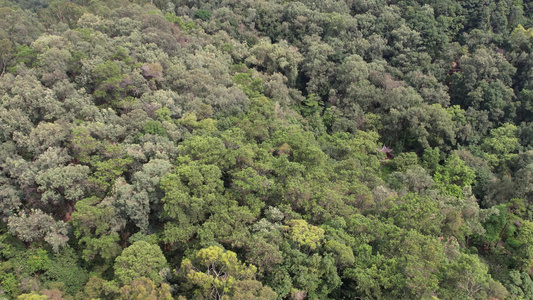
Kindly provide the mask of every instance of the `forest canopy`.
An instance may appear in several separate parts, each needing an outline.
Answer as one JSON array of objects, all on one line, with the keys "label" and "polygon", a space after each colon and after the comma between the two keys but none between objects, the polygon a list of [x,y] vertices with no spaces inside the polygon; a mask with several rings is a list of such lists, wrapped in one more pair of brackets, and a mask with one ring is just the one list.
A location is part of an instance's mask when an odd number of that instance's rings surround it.
[{"label": "forest canopy", "polygon": [[3,0],[0,7],[0,299],[301,299],[533,299],[533,4],[523,0],[399,0],[296,0],[181,0],[125,1]]}]

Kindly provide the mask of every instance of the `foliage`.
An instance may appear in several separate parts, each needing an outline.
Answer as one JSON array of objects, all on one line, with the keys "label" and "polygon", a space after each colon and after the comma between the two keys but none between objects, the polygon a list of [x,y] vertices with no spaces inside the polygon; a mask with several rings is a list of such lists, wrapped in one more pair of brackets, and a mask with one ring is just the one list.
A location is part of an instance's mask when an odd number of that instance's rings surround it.
[{"label": "foliage", "polygon": [[181,270],[188,281],[199,288],[195,293],[202,297],[220,299],[226,294],[231,294],[235,284],[241,281],[253,279],[257,270],[255,266],[251,265],[247,266],[239,261],[235,253],[231,251],[226,251],[220,247],[213,246],[199,250],[191,259],[183,259],[181,266]]},{"label": "foliage", "polygon": [[197,10],[194,14],[194,18],[197,18],[203,20],[201,21],[206,21],[210,19],[211,17],[211,12],[210,12],[206,10]]},{"label": "foliage", "polygon": [[319,246],[324,236],[324,230],[315,226],[309,224],[304,220],[292,220],[288,222],[285,228],[290,239],[297,243],[298,245],[307,247],[311,250],[315,249]]},{"label": "foliage", "polygon": [[158,245],[152,245],[143,241],[137,241],[127,248],[123,250],[122,254],[115,259],[115,275],[120,282],[124,284],[129,284],[139,278],[144,277],[152,280],[154,284],[158,284],[162,282],[161,271],[166,265],[166,260]]},{"label": "foliage", "polygon": [[438,166],[434,176],[434,180],[444,194],[454,196],[458,198],[462,197],[464,187],[469,186],[475,181],[475,172],[460,159],[457,154],[451,154],[445,161],[444,165]]},{"label": "foliage", "polygon": [[159,300],[169,300],[173,299],[170,292],[170,287],[164,283],[158,288],[149,278],[141,277],[140,279],[132,281],[129,285],[126,285],[120,289],[120,295],[117,299],[136,299]]},{"label": "foliage", "polygon": [[28,215],[24,212],[22,212],[18,215],[9,217],[8,226],[11,233],[19,237],[22,241],[29,242],[33,242],[46,241],[53,248],[55,252],[58,252],[61,246],[65,246],[68,240],[68,224],[66,224],[62,221],[55,221],[53,217],[44,213],[39,210],[31,210]]},{"label": "foliage", "polygon": [[526,1],[331,1],[125,1],[61,1],[19,0],[0,3],[0,296],[12,299],[362,299],[527,299],[532,294],[533,238],[533,124],[533,6]]}]

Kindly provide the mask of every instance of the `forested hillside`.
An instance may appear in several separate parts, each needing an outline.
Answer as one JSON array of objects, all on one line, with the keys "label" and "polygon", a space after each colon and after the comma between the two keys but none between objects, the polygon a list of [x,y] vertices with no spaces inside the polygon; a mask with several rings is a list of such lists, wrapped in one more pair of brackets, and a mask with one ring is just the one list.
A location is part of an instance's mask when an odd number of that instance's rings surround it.
[{"label": "forested hillside", "polygon": [[216,0],[114,0],[3,0],[0,7],[0,299],[231,299],[244,300],[255,299],[533,299],[533,2],[518,0]]}]

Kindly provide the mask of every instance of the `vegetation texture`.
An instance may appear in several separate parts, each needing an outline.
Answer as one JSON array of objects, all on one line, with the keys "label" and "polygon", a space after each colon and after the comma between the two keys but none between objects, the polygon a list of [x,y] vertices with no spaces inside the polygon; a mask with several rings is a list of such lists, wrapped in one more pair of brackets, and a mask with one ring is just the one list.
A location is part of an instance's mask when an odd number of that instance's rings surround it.
[{"label": "vegetation texture", "polygon": [[151,0],[3,0],[0,7],[0,299],[242,299],[533,299],[533,3],[521,0]]}]

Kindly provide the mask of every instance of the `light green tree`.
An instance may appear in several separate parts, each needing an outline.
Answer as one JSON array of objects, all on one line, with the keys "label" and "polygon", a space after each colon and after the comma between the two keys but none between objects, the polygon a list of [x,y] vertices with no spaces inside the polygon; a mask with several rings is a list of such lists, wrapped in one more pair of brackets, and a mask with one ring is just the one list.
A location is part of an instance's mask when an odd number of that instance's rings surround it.
[{"label": "light green tree", "polygon": [[[223,296],[233,292],[237,282],[255,279],[256,267],[252,265],[247,265],[239,261],[235,252],[228,251],[216,246],[200,249],[193,257],[182,260],[180,271],[185,277],[187,281],[197,287],[195,294],[201,299],[222,299]],[[238,291],[240,285],[236,285]]]},{"label": "light green tree", "polygon": [[474,170],[467,166],[463,160],[461,160],[457,154],[453,153],[445,161],[443,166],[439,165],[434,175],[434,180],[437,186],[443,194],[453,196],[459,198],[463,198],[463,188],[472,185],[475,179],[475,174]]},{"label": "light green tree", "polygon": [[167,264],[166,259],[158,245],[150,244],[144,241],[138,241],[127,248],[123,250],[121,254],[115,260],[114,268],[115,270],[115,275],[122,284],[130,284],[134,281],[139,280],[143,277],[149,278],[155,284],[160,284],[163,280],[161,273]]},{"label": "light green tree", "polygon": [[141,277],[124,286],[121,289],[117,299],[126,300],[134,300],[132,299],[141,300],[143,299],[148,300],[172,300],[173,298],[170,291],[170,287],[167,283],[163,283],[159,286],[147,277]]},{"label": "light green tree", "polygon": [[310,250],[314,250],[321,245],[323,240],[325,231],[323,229],[307,223],[305,220],[291,220],[286,222],[286,226],[283,226],[284,231],[285,230],[288,237],[295,242],[300,246],[305,246]]}]

